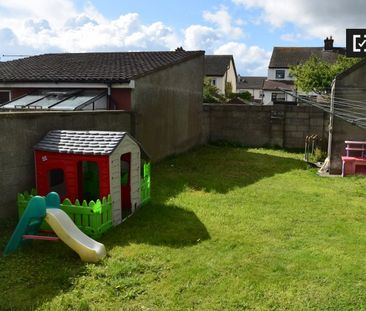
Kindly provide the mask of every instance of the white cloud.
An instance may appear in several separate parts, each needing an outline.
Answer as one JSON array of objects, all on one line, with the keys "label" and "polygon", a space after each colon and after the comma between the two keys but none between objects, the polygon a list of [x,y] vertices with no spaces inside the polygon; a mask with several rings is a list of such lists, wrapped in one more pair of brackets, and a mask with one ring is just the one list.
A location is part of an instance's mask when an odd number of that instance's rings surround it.
[{"label": "white cloud", "polygon": [[229,54],[234,56],[235,66],[236,64],[237,73],[243,75],[255,75],[266,76],[270,57],[271,57],[271,52],[267,51],[256,46],[251,46],[249,47],[242,43],[234,42],[229,42],[217,48],[213,53],[218,55],[223,54]]},{"label": "white cloud", "polygon": [[199,25],[190,25],[184,32],[184,48],[187,50],[196,50],[203,49],[210,50],[218,40],[219,38],[217,32],[213,28],[205,26]]},{"label": "white cloud", "polygon": [[213,13],[208,11],[203,12],[203,17],[205,20],[217,25],[217,30],[219,33],[230,37],[237,38],[243,35],[241,28],[232,26],[232,19],[229,13],[226,8],[222,7],[222,8]]},{"label": "white cloud", "polygon": [[365,19],[364,14],[366,11],[366,1],[358,0],[352,0],[348,1],[340,0],[326,0],[326,1],[312,0],[232,0],[235,4],[243,6],[248,9],[254,8],[262,10],[261,20],[269,23],[275,27],[282,27],[287,23],[291,23],[299,28],[303,34],[315,38],[319,38],[323,39],[328,36],[333,35],[338,43],[345,44],[345,28],[363,28]]},{"label": "white cloud", "polygon": [[[0,23],[3,24],[7,20],[16,20],[20,25],[22,20],[28,19],[43,20],[47,20],[52,27],[57,28],[62,27],[69,17],[72,16],[77,15],[77,11],[72,1],[68,0],[54,0],[50,1],[44,0],[34,0],[30,1],[18,0],[0,0],[0,6],[3,10],[0,14]],[[8,16],[10,11],[11,17]]]},{"label": "white cloud", "polygon": [[[177,47],[179,43],[174,30],[160,22],[149,24],[144,24],[137,13],[128,13],[110,21],[103,16],[89,3],[79,12],[70,0],[56,0],[52,1],[44,0],[37,0],[25,2],[18,0],[7,1],[0,0],[0,29],[9,29],[15,37],[17,44],[22,47],[26,46],[31,50],[41,52],[53,50],[71,52],[79,52],[113,50],[130,50],[173,49]],[[8,42],[2,42],[1,47],[5,49],[9,47]],[[3,54],[8,53],[6,50],[1,50]]]}]

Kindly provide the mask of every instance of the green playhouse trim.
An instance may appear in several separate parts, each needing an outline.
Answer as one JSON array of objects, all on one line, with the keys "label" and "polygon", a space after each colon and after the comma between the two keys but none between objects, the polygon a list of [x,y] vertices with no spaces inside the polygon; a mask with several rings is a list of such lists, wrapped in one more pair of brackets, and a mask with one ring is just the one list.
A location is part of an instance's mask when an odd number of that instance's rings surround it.
[{"label": "green playhouse trim", "polygon": [[[73,204],[69,199],[65,199],[60,205],[60,207],[73,221],[79,229],[92,238],[99,238],[112,227],[112,203],[111,198],[109,195],[108,198],[103,197],[102,201],[98,200],[87,203],[85,200],[81,203],[77,200]],[[19,193],[17,199],[19,218],[22,216],[30,200],[36,195],[36,191],[33,189],[29,194],[29,192]],[[51,229],[44,220],[41,225],[40,229],[45,230],[49,230]]]},{"label": "green playhouse trim", "polygon": [[140,189],[141,193],[141,206],[145,204],[150,201],[151,195],[151,185],[150,181],[151,169],[151,163],[149,162],[145,162],[143,166],[143,175],[141,179],[141,185]]}]

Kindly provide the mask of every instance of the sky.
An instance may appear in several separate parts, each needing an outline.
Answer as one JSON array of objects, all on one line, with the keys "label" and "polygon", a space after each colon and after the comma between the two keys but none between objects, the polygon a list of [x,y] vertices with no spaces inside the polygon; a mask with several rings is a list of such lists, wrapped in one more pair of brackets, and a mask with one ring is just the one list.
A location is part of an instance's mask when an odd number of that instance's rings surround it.
[{"label": "sky", "polygon": [[266,75],[270,57],[274,46],[323,46],[323,40],[329,36],[334,37],[334,46],[345,46],[346,28],[366,28],[366,1],[362,0],[201,0],[186,0],[182,1],[168,0],[37,0],[0,0],[0,61],[7,61],[13,59],[7,55],[33,55],[46,53],[108,51],[159,51],[174,50],[178,47],[182,47],[186,50],[205,50],[206,54],[233,54],[238,74],[243,76]]}]

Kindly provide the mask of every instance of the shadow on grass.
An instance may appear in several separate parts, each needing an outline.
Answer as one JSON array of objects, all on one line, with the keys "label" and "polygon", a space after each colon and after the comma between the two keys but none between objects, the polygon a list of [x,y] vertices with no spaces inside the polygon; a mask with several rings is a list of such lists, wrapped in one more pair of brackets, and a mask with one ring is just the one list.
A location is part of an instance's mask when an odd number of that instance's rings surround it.
[{"label": "shadow on grass", "polygon": [[104,241],[107,247],[117,244],[121,246],[132,243],[139,243],[177,248],[194,245],[202,241],[210,238],[209,234],[204,225],[193,212],[176,206],[160,204],[152,202],[139,210],[123,224],[109,231],[106,235]]},{"label": "shadow on grass", "polygon": [[[176,196],[188,187],[193,189],[224,194],[237,187],[245,187],[262,179],[293,170],[305,169],[305,164],[300,160],[282,156],[280,152],[269,154],[257,152],[251,152],[244,148],[206,146],[177,157],[168,159],[153,166],[152,183],[152,202],[147,206],[141,209],[123,224],[109,231],[102,240],[108,250],[115,245],[123,246],[132,243],[139,243],[177,248],[193,246],[201,241],[208,240],[210,236],[205,226],[192,211],[168,204],[169,199]],[[67,291],[73,286],[74,280],[86,273],[86,265],[80,261],[78,255],[62,243],[53,243],[41,241],[37,241],[33,246],[22,250],[14,255],[0,258],[0,310],[27,310],[34,309],[53,298],[63,291]],[[5,245],[10,236],[12,230],[8,227],[0,227],[0,249],[4,249]]]},{"label": "shadow on grass", "polygon": [[166,202],[170,197],[174,197],[186,188],[190,188],[207,192],[214,192],[224,194],[233,189],[239,187],[245,187],[255,183],[265,178],[295,170],[302,170],[306,169],[306,165],[303,161],[281,151],[277,150],[272,150],[266,153],[262,152],[251,151],[246,148],[208,145],[178,157],[173,157],[168,159],[153,166],[152,185],[154,199],[161,203]]},{"label": "shadow on grass", "polygon": [[[33,241],[32,245],[25,247],[13,254],[6,257],[0,256],[0,310],[33,310],[43,303],[50,300],[62,291],[68,290],[73,284],[73,279],[81,275],[85,269],[85,264],[81,262],[77,254],[64,244],[44,241]],[[10,236],[8,228],[1,228],[1,233],[6,232],[0,239],[0,247],[3,251]]]},{"label": "shadow on grass", "polygon": [[244,187],[266,178],[293,170],[306,169],[306,164],[302,161],[287,153],[277,150],[262,152],[249,151],[245,148],[207,145],[177,157],[172,157],[153,166],[152,181],[152,202],[126,221],[125,225],[118,226],[109,232],[105,238],[106,245],[110,247],[117,244],[122,246],[131,243],[141,243],[166,246],[178,248],[193,245],[199,242],[210,238],[205,226],[192,211],[168,204],[169,199],[178,195],[188,187],[197,190],[220,193],[224,194],[237,187]]}]

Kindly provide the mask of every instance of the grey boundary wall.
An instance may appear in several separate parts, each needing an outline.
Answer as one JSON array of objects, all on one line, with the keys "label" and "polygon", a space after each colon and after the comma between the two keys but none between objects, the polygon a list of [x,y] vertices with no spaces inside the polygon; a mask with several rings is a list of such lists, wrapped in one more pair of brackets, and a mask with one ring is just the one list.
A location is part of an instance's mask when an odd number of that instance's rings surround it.
[{"label": "grey boundary wall", "polygon": [[16,215],[16,199],[17,193],[29,190],[35,186],[35,180],[33,146],[51,129],[85,130],[100,130],[123,131],[131,132],[131,113],[122,111],[101,111],[83,112],[26,112],[0,113],[0,206],[0,218],[6,218]]},{"label": "grey boundary wall", "polygon": [[[100,111],[82,112],[24,112],[0,113],[0,193],[0,218],[5,218],[16,215],[16,194],[35,187],[34,157],[32,148],[49,130],[56,129],[81,130],[99,130],[128,131],[135,137],[136,119],[134,113],[122,111]],[[224,141],[243,145],[260,147],[267,146],[276,146],[284,148],[303,148],[305,137],[312,134],[316,134],[321,138],[326,149],[327,138],[328,115],[315,107],[278,105],[274,106],[259,106],[216,104],[204,104],[200,112],[196,111],[197,115],[193,128],[193,136],[199,137],[193,145],[203,144],[210,142]],[[165,157],[169,154],[183,152],[185,148],[178,148],[169,141],[164,142],[170,146],[162,147],[149,141],[151,146],[156,146],[152,153],[156,155],[153,160]],[[147,137],[142,137],[141,144],[149,145],[148,139],[156,142],[151,135]],[[154,129],[154,124],[150,124],[150,130],[158,135],[160,131]],[[183,135],[178,129],[173,135]],[[187,142],[187,148],[192,147],[192,142]],[[200,120],[200,127],[196,128],[197,121]]]},{"label": "grey boundary wall", "polygon": [[256,106],[223,104],[203,104],[203,121],[204,127],[203,132],[206,136],[206,141],[215,142],[222,141],[240,144],[246,146],[253,146],[257,147],[270,146],[277,146],[283,148],[304,148],[305,136],[310,135],[317,134],[322,140],[323,147],[327,145],[327,137],[328,115],[318,108],[305,106],[276,105],[272,106]]}]

